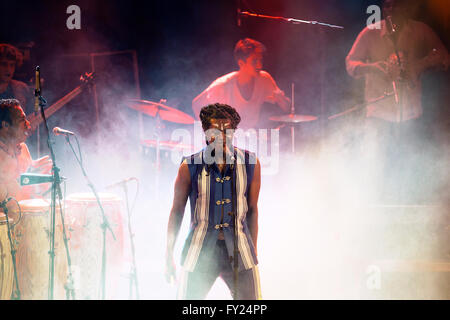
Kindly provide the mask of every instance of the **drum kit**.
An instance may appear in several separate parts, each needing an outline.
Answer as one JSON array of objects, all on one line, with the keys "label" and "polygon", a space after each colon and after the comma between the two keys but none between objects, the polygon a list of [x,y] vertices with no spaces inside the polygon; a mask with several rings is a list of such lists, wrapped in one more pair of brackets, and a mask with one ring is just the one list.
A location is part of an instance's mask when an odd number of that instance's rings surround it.
[{"label": "drum kit", "polygon": [[[168,106],[162,103],[165,99],[158,102],[136,99],[129,100],[127,105],[129,108],[156,119],[156,128],[155,133],[156,139],[141,139],[141,146],[145,148],[154,148],[156,151],[156,159],[155,159],[157,171],[160,167],[160,150],[170,151],[173,150],[183,151],[185,150],[193,152],[194,150],[194,146],[170,140],[164,141],[160,140],[161,134],[161,122],[162,120],[174,123],[191,125],[194,124],[194,118],[187,114],[173,107]],[[316,116],[310,115],[295,114],[294,99],[294,86],[292,83],[292,90],[291,109],[289,114],[278,116],[274,116],[269,118],[270,121],[281,123],[277,128],[278,129],[285,126],[289,126],[291,130],[291,134],[292,152],[295,152],[294,144],[295,142],[295,126],[300,123],[318,120]]]}]

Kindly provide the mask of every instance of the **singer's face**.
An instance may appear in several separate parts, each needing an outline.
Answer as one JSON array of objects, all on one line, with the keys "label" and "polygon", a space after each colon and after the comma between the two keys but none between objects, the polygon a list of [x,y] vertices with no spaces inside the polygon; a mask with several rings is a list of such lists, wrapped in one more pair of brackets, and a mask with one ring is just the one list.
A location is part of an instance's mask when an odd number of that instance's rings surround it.
[{"label": "singer's face", "polygon": [[29,135],[30,131],[31,128],[30,123],[26,118],[25,114],[21,108],[15,108],[15,109],[11,111],[11,115],[12,123],[11,127],[12,129],[12,136],[11,138],[15,140],[15,143],[20,143],[25,142]]},{"label": "singer's face", "polygon": [[206,133],[209,143],[213,143],[217,139],[221,138],[223,142],[223,148],[225,149],[227,145],[231,145],[233,137],[232,122],[228,119],[218,119],[212,118],[210,121],[209,131],[208,129]]},{"label": "singer's face", "polygon": [[13,77],[15,70],[16,61],[5,59],[0,59],[0,83],[9,83]]}]

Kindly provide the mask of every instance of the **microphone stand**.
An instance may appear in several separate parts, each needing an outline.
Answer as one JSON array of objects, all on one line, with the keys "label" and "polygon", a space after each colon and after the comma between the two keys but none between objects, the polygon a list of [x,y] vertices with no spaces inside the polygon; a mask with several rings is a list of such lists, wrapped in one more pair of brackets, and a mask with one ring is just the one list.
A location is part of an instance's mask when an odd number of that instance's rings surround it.
[{"label": "microphone stand", "polygon": [[[56,165],[56,161],[54,152],[51,140],[47,121],[44,110],[44,106],[47,104],[46,100],[42,97],[41,93],[40,82],[38,88],[36,91],[36,95],[38,100],[42,119],[43,119],[44,128],[47,135],[47,145],[49,149],[52,162],[52,172],[53,180],[52,178],[51,199],[50,232],[50,249],[48,253],[49,255],[49,274],[48,297],[49,301],[54,299],[54,274],[55,252],[55,226],[56,204],[56,198],[58,195],[59,203],[62,199],[62,194],[60,185],[61,179],[59,174],[60,170]],[[40,73],[40,68],[41,67],[37,66],[35,71]],[[40,79],[38,79],[39,83]]]},{"label": "microphone stand", "polygon": [[[16,260],[16,251],[12,240],[11,233],[11,228],[9,222],[8,214],[8,210],[6,204],[12,199],[10,198],[0,202],[0,207],[3,209],[5,216],[7,227],[8,237],[10,245],[10,251],[13,264],[14,277],[15,285],[15,290],[13,290],[11,297],[12,300],[20,300],[21,298],[21,294],[20,292],[18,278]],[[19,204],[17,203],[19,207],[19,218],[17,222],[13,225],[13,227],[20,221],[21,217],[21,212]]]},{"label": "microphone stand", "polygon": [[129,207],[128,190],[126,183],[122,183],[125,195],[128,218],[128,229],[130,238],[130,242],[132,257],[132,267],[130,273],[129,299],[131,300],[132,296],[133,283],[135,286],[135,292],[137,300],[139,300],[140,299],[139,292],[137,272],[136,262],[135,255],[134,234],[133,235],[131,224],[131,212]]},{"label": "microphone stand", "polygon": [[76,159],[80,166],[83,175],[88,185],[92,191],[96,199],[98,205],[100,209],[102,216],[102,222],[101,226],[102,230],[102,262],[101,273],[100,296],[104,301],[106,292],[106,260],[107,256],[106,247],[106,230],[110,231],[115,242],[116,239],[113,230],[112,230],[104,211],[103,207],[101,203],[97,192],[93,184],[90,180],[87,174],[83,165],[81,153],[80,145],[75,134],[74,136],[77,142],[80,157],[78,157],[69,139],[69,135],[65,135],[66,140],[74,154]]},{"label": "microphone stand", "polygon": [[238,14],[245,16],[249,16],[254,17],[266,19],[277,20],[283,21],[294,24],[302,24],[300,23],[307,24],[325,26],[327,27],[340,29],[344,29],[344,27],[342,26],[329,24],[327,23],[315,21],[311,21],[298,19],[282,17],[278,16],[272,16],[259,14],[248,12],[247,11],[241,12],[239,9]]}]

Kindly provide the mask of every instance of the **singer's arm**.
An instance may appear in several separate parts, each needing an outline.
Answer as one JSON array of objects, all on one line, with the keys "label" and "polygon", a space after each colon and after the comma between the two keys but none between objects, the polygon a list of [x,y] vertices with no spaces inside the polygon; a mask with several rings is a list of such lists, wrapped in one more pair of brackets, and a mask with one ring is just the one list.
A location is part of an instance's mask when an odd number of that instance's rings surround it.
[{"label": "singer's arm", "polygon": [[248,199],[248,204],[247,221],[250,233],[255,248],[255,252],[257,255],[257,248],[258,226],[258,202],[261,180],[261,169],[259,160],[258,158],[255,166],[253,178],[250,187]]},{"label": "singer's arm", "polygon": [[175,279],[176,271],[173,256],[174,247],[181,226],[187,200],[190,190],[190,175],[187,163],[183,162],[180,167],[178,173],[175,183],[173,203],[168,222],[166,254],[166,279],[169,283],[173,277]]}]

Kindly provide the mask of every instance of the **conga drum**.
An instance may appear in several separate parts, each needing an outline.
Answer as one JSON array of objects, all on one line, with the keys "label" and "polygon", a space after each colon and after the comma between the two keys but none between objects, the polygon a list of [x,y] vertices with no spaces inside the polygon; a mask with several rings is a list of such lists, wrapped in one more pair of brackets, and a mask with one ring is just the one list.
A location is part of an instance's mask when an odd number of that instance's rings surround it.
[{"label": "conga drum", "polygon": [[[70,228],[70,244],[72,264],[74,276],[76,299],[99,299],[101,283],[103,244],[103,233],[102,226],[103,222],[101,210],[93,193],[78,193],[69,195],[66,199],[67,210],[66,221]],[[106,298],[114,298],[116,289],[121,275],[124,250],[124,238],[123,219],[122,215],[123,209],[123,200],[114,194],[106,193],[99,193],[99,198],[110,226],[114,234],[115,241],[109,229],[106,229]]]},{"label": "conga drum", "polygon": [[[17,248],[16,256],[19,287],[21,294],[21,298],[25,300],[41,300],[48,299],[49,271],[50,229],[51,231],[50,218],[51,210],[49,201],[41,199],[20,200],[19,205],[22,213],[22,217],[15,227],[15,237],[17,244]],[[55,229],[54,291],[54,299],[65,299],[64,285],[67,279],[67,258],[62,233],[62,227],[59,210],[56,210]]]},{"label": "conga drum", "polygon": [[[14,274],[13,265],[10,248],[10,244],[8,236],[8,231],[5,214],[0,214],[0,300],[10,300],[12,292],[14,283]],[[14,224],[10,217],[9,220],[10,225]]]}]

